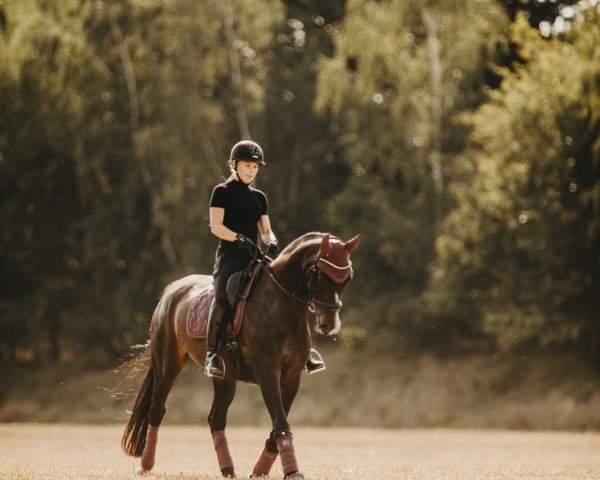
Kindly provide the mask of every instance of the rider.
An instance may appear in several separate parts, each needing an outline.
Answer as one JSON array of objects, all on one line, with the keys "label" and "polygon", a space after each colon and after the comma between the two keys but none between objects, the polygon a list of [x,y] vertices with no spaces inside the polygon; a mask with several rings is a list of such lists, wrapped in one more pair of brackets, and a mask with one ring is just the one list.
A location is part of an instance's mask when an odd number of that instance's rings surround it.
[{"label": "rider", "polygon": [[[271,228],[268,212],[268,202],[265,193],[250,186],[259,170],[265,163],[262,149],[257,143],[247,140],[236,143],[232,148],[229,161],[231,175],[227,180],[214,188],[210,202],[210,224],[211,232],[220,239],[216,255],[213,273],[215,288],[215,295],[210,310],[207,331],[207,354],[205,362],[205,372],[207,376],[223,377],[224,373],[219,364],[218,353],[222,331],[231,313],[226,293],[227,281],[232,274],[246,268],[251,261],[259,231],[264,244],[268,245],[267,254],[275,258],[279,252],[277,240]],[[320,360],[309,358],[306,367],[310,374],[326,369],[324,363]]]}]

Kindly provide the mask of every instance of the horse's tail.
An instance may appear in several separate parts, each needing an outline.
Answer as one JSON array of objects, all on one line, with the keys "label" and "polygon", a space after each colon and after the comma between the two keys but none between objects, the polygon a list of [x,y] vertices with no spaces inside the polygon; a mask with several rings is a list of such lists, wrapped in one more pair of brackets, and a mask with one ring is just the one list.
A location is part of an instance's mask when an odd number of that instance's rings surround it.
[{"label": "horse's tail", "polygon": [[[136,457],[142,456],[144,450],[148,425],[148,414],[151,406],[154,381],[154,369],[151,364],[141,385],[134,404],[130,419],[126,427],[122,438],[121,445],[126,454]],[[146,351],[141,355],[147,355]]]},{"label": "horse's tail", "polygon": [[[129,421],[125,429],[121,443],[123,450],[130,456],[139,457],[143,455],[148,427],[148,416],[152,403],[155,375],[154,365],[156,364],[160,375],[161,371],[161,360],[165,354],[161,349],[153,348],[151,354],[151,342],[154,342],[155,335],[160,334],[159,337],[163,337],[166,330],[174,328],[172,322],[177,306],[182,298],[190,289],[199,284],[206,284],[210,281],[210,277],[204,277],[197,275],[185,277],[169,284],[163,292],[153,314],[151,325],[151,340],[144,345],[138,346],[143,351],[119,369],[132,376],[147,369],[147,372],[138,392]],[[182,364],[173,375],[177,376],[180,371]],[[163,340],[156,342],[156,346],[164,344]],[[156,363],[151,360],[154,356]],[[162,373],[164,377],[164,368]]]}]

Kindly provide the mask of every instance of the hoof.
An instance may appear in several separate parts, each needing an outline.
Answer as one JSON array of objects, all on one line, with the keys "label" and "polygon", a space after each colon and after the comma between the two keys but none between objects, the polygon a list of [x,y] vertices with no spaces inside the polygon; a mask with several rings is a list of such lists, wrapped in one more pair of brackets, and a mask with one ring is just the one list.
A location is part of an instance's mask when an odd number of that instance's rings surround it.
[{"label": "hoof", "polygon": [[284,477],[284,480],[305,480],[305,478],[303,474],[299,472],[298,472],[291,474]]},{"label": "hoof", "polygon": [[226,467],[222,469],[221,470],[222,476],[225,478],[236,478],[236,476],[232,467]]},{"label": "hoof", "polygon": [[151,469],[145,469],[141,467],[138,467],[135,472],[136,475],[141,475],[139,476],[148,475],[151,471]]}]

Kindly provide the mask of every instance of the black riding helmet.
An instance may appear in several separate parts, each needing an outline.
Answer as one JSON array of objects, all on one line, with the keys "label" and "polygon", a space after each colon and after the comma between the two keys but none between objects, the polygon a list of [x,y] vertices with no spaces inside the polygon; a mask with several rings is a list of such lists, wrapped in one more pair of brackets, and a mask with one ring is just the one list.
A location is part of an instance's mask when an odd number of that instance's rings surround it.
[{"label": "black riding helmet", "polygon": [[265,164],[262,148],[256,143],[249,140],[244,140],[235,144],[231,150],[230,159],[237,163],[237,161],[243,160],[257,163],[263,167]]}]

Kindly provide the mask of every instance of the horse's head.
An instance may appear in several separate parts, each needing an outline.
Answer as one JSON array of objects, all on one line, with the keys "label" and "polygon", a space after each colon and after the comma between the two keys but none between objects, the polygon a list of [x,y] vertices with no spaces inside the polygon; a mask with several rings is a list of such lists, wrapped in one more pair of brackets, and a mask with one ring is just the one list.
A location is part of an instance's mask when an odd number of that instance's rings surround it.
[{"label": "horse's head", "polygon": [[342,305],[340,298],[343,290],[353,276],[352,263],[349,256],[358,248],[360,241],[360,234],[345,243],[337,238],[330,238],[329,233],[322,237],[319,251],[315,259],[307,270],[307,284],[309,291],[309,308],[316,314],[317,318],[315,327],[318,332],[327,335],[333,335],[339,332],[341,325],[339,311]]}]

